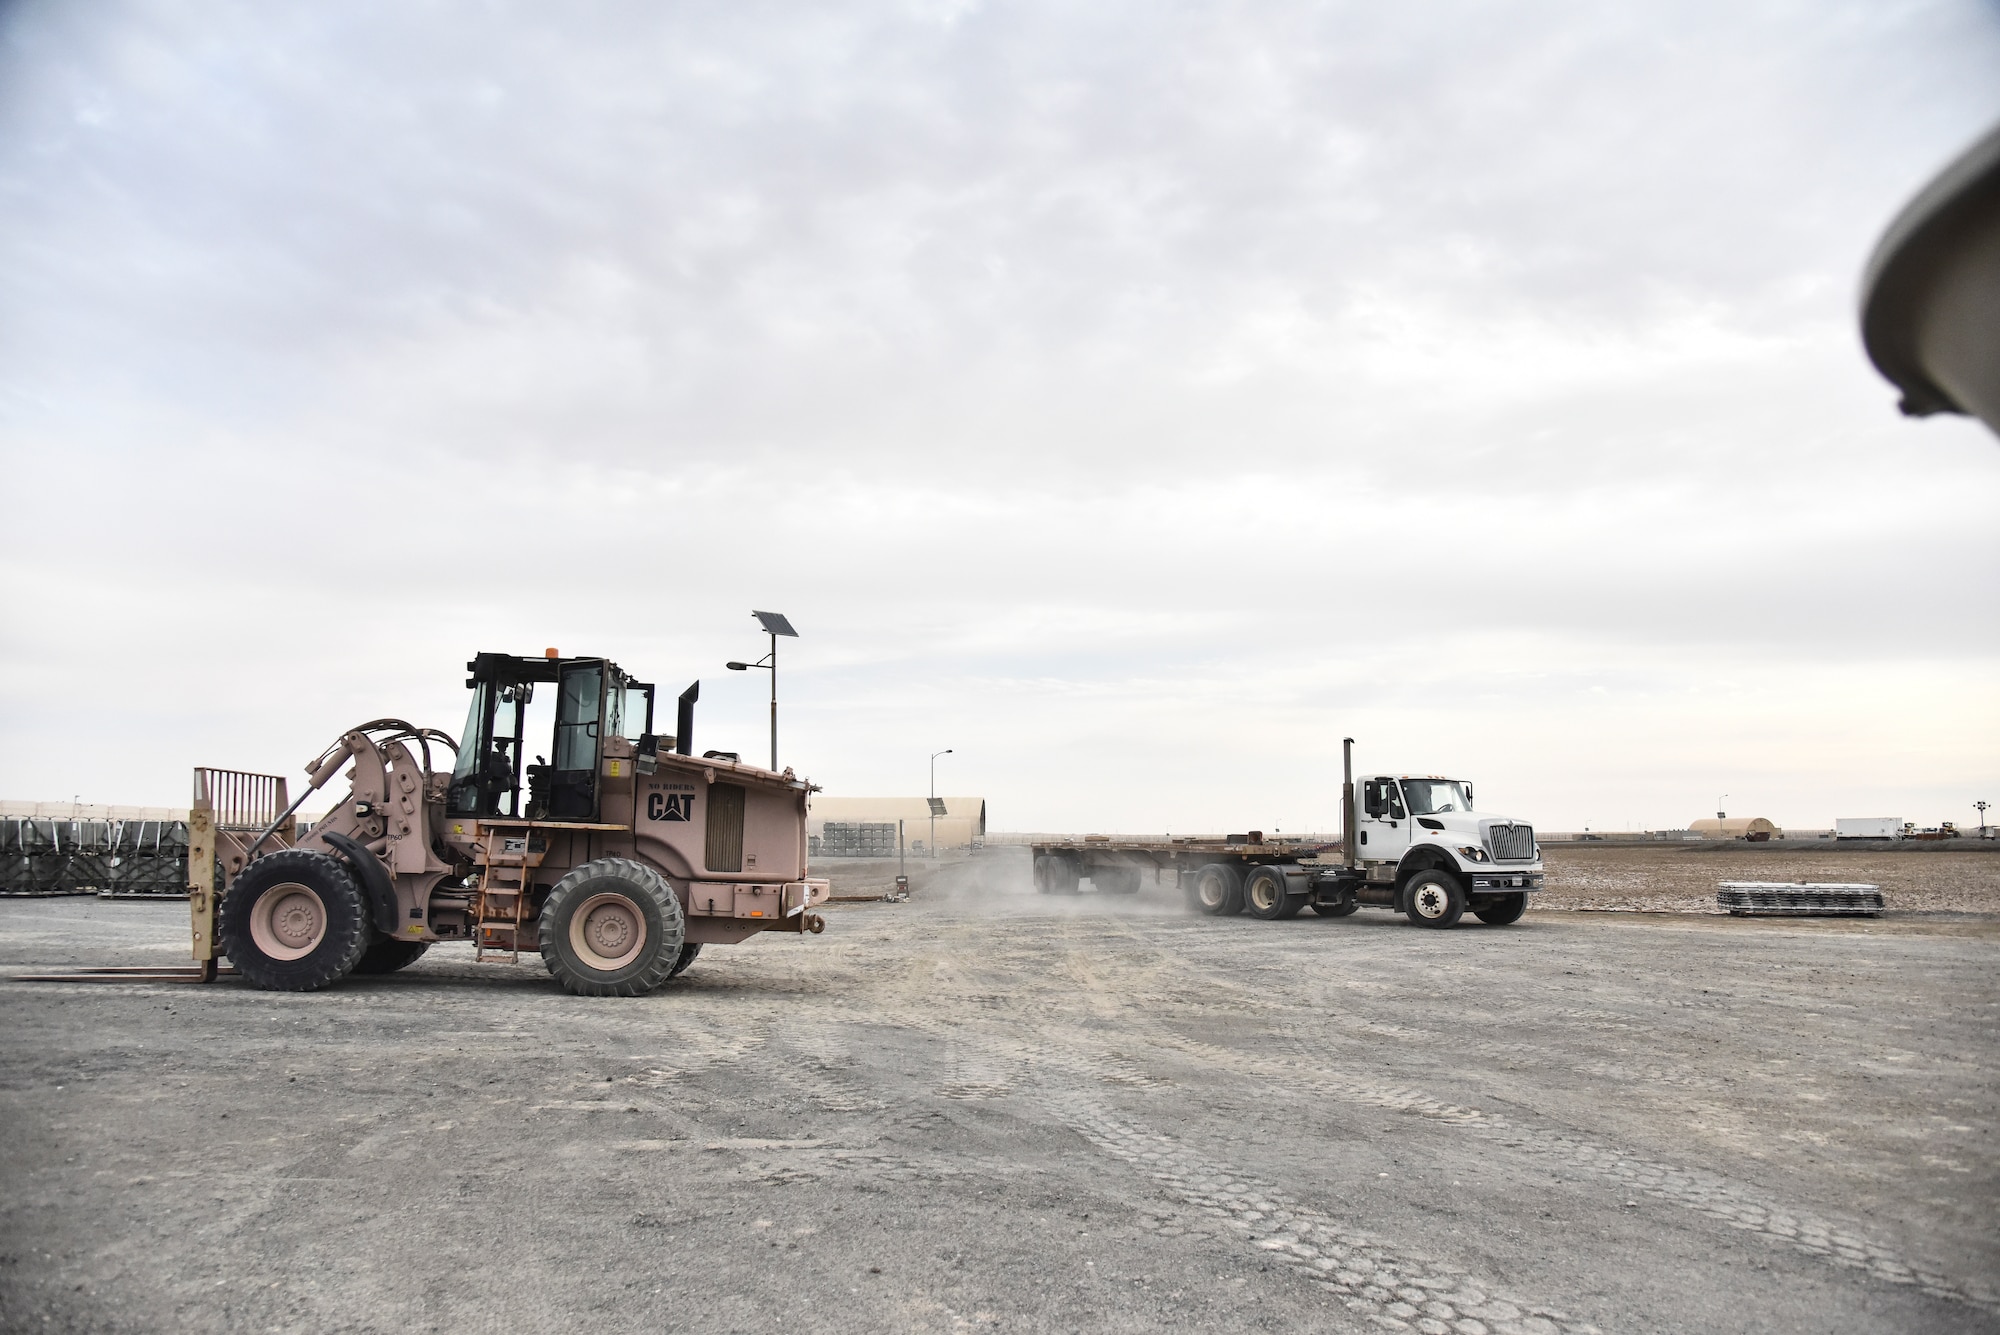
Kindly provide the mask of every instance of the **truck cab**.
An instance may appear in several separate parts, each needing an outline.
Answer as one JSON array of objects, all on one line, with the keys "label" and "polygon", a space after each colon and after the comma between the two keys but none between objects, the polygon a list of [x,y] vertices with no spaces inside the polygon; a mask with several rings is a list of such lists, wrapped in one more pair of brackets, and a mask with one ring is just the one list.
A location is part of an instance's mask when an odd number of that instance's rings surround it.
[{"label": "truck cab", "polygon": [[1467,908],[1486,921],[1513,921],[1525,907],[1526,895],[1542,888],[1543,874],[1539,848],[1530,824],[1476,811],[1472,783],[1439,775],[1380,774],[1364,778],[1360,784],[1353,865],[1364,871],[1364,884],[1374,890],[1360,902],[1378,902],[1383,886],[1392,889],[1394,906],[1420,921],[1454,920]]}]

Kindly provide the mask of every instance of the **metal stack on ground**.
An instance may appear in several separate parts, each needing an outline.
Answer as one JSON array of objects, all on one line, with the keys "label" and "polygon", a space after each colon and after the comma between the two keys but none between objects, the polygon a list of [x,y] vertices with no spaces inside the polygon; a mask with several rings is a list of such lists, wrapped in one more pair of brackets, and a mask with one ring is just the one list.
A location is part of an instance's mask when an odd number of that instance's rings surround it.
[{"label": "metal stack on ground", "polygon": [[1877,916],[1885,910],[1885,901],[1878,885],[1853,883],[1810,883],[1722,882],[1718,886],[1717,904],[1734,916]]},{"label": "metal stack on ground", "polygon": [[0,817],[0,894],[17,897],[95,894],[110,896],[178,897],[186,895],[187,826],[181,821],[121,821],[32,817]]}]

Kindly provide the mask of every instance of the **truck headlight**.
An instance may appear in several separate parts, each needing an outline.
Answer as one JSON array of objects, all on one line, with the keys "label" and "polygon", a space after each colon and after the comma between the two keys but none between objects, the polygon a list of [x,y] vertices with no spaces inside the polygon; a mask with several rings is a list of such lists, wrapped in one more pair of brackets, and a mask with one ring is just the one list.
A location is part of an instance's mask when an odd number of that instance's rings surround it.
[{"label": "truck headlight", "polygon": [[1477,863],[1483,863],[1490,860],[1486,852],[1482,848],[1466,846],[1458,849],[1461,855],[1470,861]]}]

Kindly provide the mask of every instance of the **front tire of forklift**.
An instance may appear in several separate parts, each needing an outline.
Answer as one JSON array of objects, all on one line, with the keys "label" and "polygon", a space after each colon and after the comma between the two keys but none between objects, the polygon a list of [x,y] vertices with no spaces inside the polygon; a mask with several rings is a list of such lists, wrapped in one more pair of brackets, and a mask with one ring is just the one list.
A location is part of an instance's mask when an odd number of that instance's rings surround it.
[{"label": "front tire of forklift", "polygon": [[384,975],[396,972],[414,962],[427,951],[429,943],[379,936],[366,948],[351,972],[358,975]]},{"label": "front tire of forklift", "polygon": [[1433,869],[1416,872],[1408,881],[1404,890],[1406,914],[1412,922],[1420,926],[1441,929],[1455,926],[1465,911],[1467,899],[1466,892],[1456,877],[1445,871]]},{"label": "front tire of forklift", "polygon": [[1288,892],[1286,875],[1281,868],[1264,865],[1252,868],[1244,880],[1242,894],[1244,912],[1263,920],[1279,920],[1295,917],[1305,903],[1304,896],[1295,896]]},{"label": "front tire of forklift", "polygon": [[1206,864],[1195,872],[1190,892],[1191,905],[1203,913],[1215,916],[1231,916],[1243,909],[1243,883],[1241,873],[1232,865],[1224,863]]},{"label": "front tire of forklift", "polygon": [[1508,925],[1518,921],[1525,913],[1528,897],[1525,892],[1495,896],[1485,905],[1474,909],[1475,916],[1489,925]]},{"label": "front tire of forklift", "polygon": [[542,906],[538,927],[545,968],[571,993],[584,996],[642,996],[672,977],[685,943],[685,919],[679,899],[662,875],[648,866],[622,858],[601,858],[574,868],[556,883]]},{"label": "front tire of forklift", "polygon": [[231,884],[221,908],[221,940],[224,953],[249,984],[263,990],[310,991],[325,987],[352,972],[373,936],[365,895],[347,868],[330,856],[306,850],[288,849],[254,860]]},{"label": "front tire of forklift", "polygon": [[686,971],[695,961],[702,949],[701,943],[685,943],[682,947],[675,963],[669,973],[669,977],[677,977]]}]

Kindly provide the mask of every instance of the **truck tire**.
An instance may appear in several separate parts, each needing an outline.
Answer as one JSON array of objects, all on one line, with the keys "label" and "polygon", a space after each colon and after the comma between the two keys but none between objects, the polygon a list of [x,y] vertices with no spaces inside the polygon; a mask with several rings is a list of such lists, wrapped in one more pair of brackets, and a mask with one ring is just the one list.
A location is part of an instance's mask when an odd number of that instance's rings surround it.
[{"label": "truck tire", "polygon": [[1446,871],[1434,869],[1415,872],[1404,886],[1405,912],[1411,921],[1420,926],[1442,929],[1456,925],[1466,908],[1467,895],[1457,877]]},{"label": "truck tire", "polygon": [[668,976],[677,977],[684,972],[694,963],[702,948],[701,943],[685,943],[681,949],[679,955]]},{"label": "truck tire", "polygon": [[386,975],[397,971],[416,961],[428,950],[428,942],[377,936],[365,950],[351,972],[357,975]]},{"label": "truck tire", "polygon": [[1508,925],[1517,921],[1524,915],[1528,897],[1525,892],[1494,896],[1488,903],[1473,910],[1479,920],[1492,925]]},{"label": "truck tire", "polygon": [[644,996],[671,977],[685,943],[685,918],[680,901],[664,877],[650,866],[622,858],[608,857],[594,860],[570,870],[554,885],[542,907],[539,920],[540,947],[546,969],[571,993],[582,996]]},{"label": "truck tire", "polygon": [[265,990],[308,991],[320,989],[351,973],[374,935],[366,899],[349,868],[329,855],[306,850],[289,849],[254,860],[232,883],[221,906],[221,940],[224,953],[250,985]]},{"label": "truck tire", "polygon": [[1336,917],[1350,916],[1358,910],[1359,903],[1352,899],[1344,899],[1334,902],[1313,902],[1312,907],[1315,913],[1321,916]]},{"label": "truck tire", "polygon": [[1098,892],[1106,894],[1129,895],[1138,893],[1141,885],[1141,878],[1138,869],[1101,867],[1092,870],[1090,876]]},{"label": "truck tire", "polygon": [[1191,907],[1213,916],[1229,916],[1239,913],[1243,906],[1243,885],[1241,872],[1230,863],[1206,864],[1195,871],[1189,892]]},{"label": "truck tire", "polygon": [[1264,865],[1252,868],[1244,878],[1242,894],[1244,912],[1263,920],[1280,920],[1295,917],[1304,906],[1307,896],[1291,894],[1289,890],[1289,878],[1281,867]]},{"label": "truck tire", "polygon": [[1036,893],[1045,895],[1053,892],[1052,856],[1044,854],[1036,854],[1033,859],[1032,876]]}]

